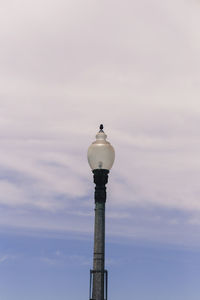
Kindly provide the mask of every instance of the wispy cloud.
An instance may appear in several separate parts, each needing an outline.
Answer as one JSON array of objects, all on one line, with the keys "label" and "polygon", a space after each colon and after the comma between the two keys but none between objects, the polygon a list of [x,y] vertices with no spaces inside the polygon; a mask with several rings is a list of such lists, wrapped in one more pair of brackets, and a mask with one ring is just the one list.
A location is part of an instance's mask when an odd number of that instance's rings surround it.
[{"label": "wispy cloud", "polygon": [[40,260],[46,264],[50,266],[59,266],[76,265],[83,266],[87,265],[87,266],[91,265],[91,258],[83,255],[68,255],[64,254],[59,250],[54,254],[49,254],[45,256],[40,257]]},{"label": "wispy cloud", "polygon": [[[177,222],[188,224],[186,232],[191,230],[191,223],[198,225],[193,216],[195,212],[200,210],[199,189],[200,164],[199,159],[200,145],[199,138],[200,116],[199,95],[200,91],[199,78],[200,63],[199,56],[200,39],[198,29],[200,25],[199,14],[200,6],[196,3],[173,1],[159,3],[155,0],[138,2],[126,0],[122,11],[120,1],[105,3],[75,1],[77,5],[69,1],[60,1],[60,6],[43,0],[32,7],[20,0],[15,10],[11,9],[11,2],[4,3],[0,17],[2,42],[1,53],[2,61],[0,75],[1,86],[0,111],[0,204],[2,208],[0,219],[1,226],[11,226],[19,228],[35,228],[87,232],[91,232],[93,193],[92,175],[87,164],[86,156],[87,148],[94,138],[98,125],[103,121],[109,138],[116,150],[116,161],[109,178],[108,195],[108,217],[117,226],[119,220],[121,228],[126,227],[126,218],[134,229],[134,217],[143,229],[136,232],[131,228],[130,236],[143,236],[151,224],[154,229],[154,213],[162,208],[161,218],[157,222],[157,226],[167,219],[165,226],[166,234],[173,229],[178,236]],[[141,210],[140,217],[149,209],[149,221],[140,223],[134,214],[134,209]],[[165,211],[178,211],[182,214],[181,221]],[[114,5],[115,9],[111,20],[109,12]],[[56,11],[58,17],[51,20]],[[154,237],[153,230],[149,234]]]},{"label": "wispy cloud", "polygon": [[16,256],[15,255],[5,254],[0,254],[0,264],[4,263],[10,260],[16,259]]}]

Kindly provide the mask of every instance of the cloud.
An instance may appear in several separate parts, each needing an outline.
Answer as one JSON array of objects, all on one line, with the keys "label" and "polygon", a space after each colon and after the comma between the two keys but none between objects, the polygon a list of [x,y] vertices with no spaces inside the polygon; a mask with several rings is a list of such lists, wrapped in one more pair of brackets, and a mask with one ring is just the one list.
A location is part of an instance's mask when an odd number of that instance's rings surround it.
[{"label": "cloud", "polygon": [[1,254],[0,257],[0,264],[7,262],[6,261],[15,259],[17,257],[15,255],[5,254]]},{"label": "cloud", "polygon": [[76,265],[83,266],[87,265],[87,266],[91,265],[91,258],[83,255],[65,255],[59,251],[59,255],[48,254],[47,256],[40,257],[40,260],[46,264],[50,266],[57,266]]},{"label": "cloud", "polygon": [[[0,80],[1,84],[0,103],[0,186],[1,224],[5,226],[37,228],[52,230],[64,230],[90,233],[93,197],[93,188],[92,177],[86,158],[87,148],[94,139],[99,124],[103,122],[109,139],[116,149],[116,161],[109,177],[108,194],[108,217],[127,230],[126,218],[133,226],[134,209],[141,210],[139,216],[148,215],[148,222],[143,226],[137,217],[138,226],[137,233],[131,228],[130,236],[146,236],[148,231],[153,239],[154,221],[152,214],[162,210],[157,226],[163,217],[166,222],[164,229],[169,233],[172,225],[178,236],[177,223],[185,224],[189,232],[194,213],[200,210],[199,197],[199,129],[200,125],[199,84],[200,61],[198,57],[200,43],[198,30],[199,25],[199,4],[176,1],[161,3],[155,0],[131,1],[112,1],[99,3],[92,1],[60,1],[56,2],[43,0],[32,3],[20,1],[17,6],[9,1],[3,4],[0,20],[0,33],[3,46],[0,51],[1,62]],[[180,211],[183,217],[174,217],[172,211]],[[147,231],[151,223],[152,230]],[[52,215],[57,222],[52,222]]]},{"label": "cloud", "polygon": [[0,259],[0,263],[1,263],[5,262],[8,258],[8,256],[6,255],[2,256]]}]

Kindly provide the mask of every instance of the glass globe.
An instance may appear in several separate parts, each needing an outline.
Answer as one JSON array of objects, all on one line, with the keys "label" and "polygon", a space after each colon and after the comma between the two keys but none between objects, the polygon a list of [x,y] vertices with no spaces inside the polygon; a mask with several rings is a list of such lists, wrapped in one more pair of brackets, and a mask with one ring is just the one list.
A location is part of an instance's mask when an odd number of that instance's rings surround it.
[{"label": "glass globe", "polygon": [[89,147],[87,156],[88,158],[88,162],[92,170],[99,169],[104,169],[109,170],[111,169],[114,162],[115,157],[115,153],[114,149],[110,143],[106,140],[107,136],[104,132],[103,129],[103,125],[100,125],[100,130],[97,134],[96,137],[96,141],[93,142],[90,147]]}]

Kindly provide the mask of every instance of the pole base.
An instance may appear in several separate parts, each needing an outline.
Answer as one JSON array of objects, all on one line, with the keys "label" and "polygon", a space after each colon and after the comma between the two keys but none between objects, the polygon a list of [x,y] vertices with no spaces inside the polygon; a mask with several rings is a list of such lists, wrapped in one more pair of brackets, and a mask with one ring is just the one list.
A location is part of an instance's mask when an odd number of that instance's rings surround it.
[{"label": "pole base", "polygon": [[90,270],[90,285],[89,296],[89,300],[97,300],[93,298],[91,298],[92,294],[92,293],[93,285],[92,287],[93,279],[93,274],[96,273],[104,273],[104,300],[107,300],[108,292],[108,271],[106,270]]}]

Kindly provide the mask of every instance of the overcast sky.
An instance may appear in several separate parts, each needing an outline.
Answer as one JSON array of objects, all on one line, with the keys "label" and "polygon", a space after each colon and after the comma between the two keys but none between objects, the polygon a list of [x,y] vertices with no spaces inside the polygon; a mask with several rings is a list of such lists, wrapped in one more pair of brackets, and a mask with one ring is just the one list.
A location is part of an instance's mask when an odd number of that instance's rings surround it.
[{"label": "overcast sky", "polygon": [[[93,237],[93,182],[86,155],[89,145],[93,142],[100,123],[104,124],[105,131],[116,152],[116,160],[109,177],[107,208],[107,236],[118,241],[125,237],[127,244],[140,242],[157,243],[163,247],[181,247],[197,251],[200,246],[200,187],[199,183],[200,171],[200,143],[199,139],[200,117],[200,3],[195,0],[170,0],[166,1],[150,0],[133,1],[103,0],[70,0],[46,1],[0,0],[0,7],[0,209],[0,233],[9,240],[11,232],[15,242],[16,236],[60,236],[65,239],[70,236],[85,237]],[[17,260],[14,245],[10,255],[6,245],[0,248],[0,266],[8,260]],[[13,300],[13,296],[5,289],[5,300]],[[92,247],[87,249],[89,259],[92,254]],[[48,295],[46,300],[55,299]],[[190,296],[190,300],[199,300]]]}]

